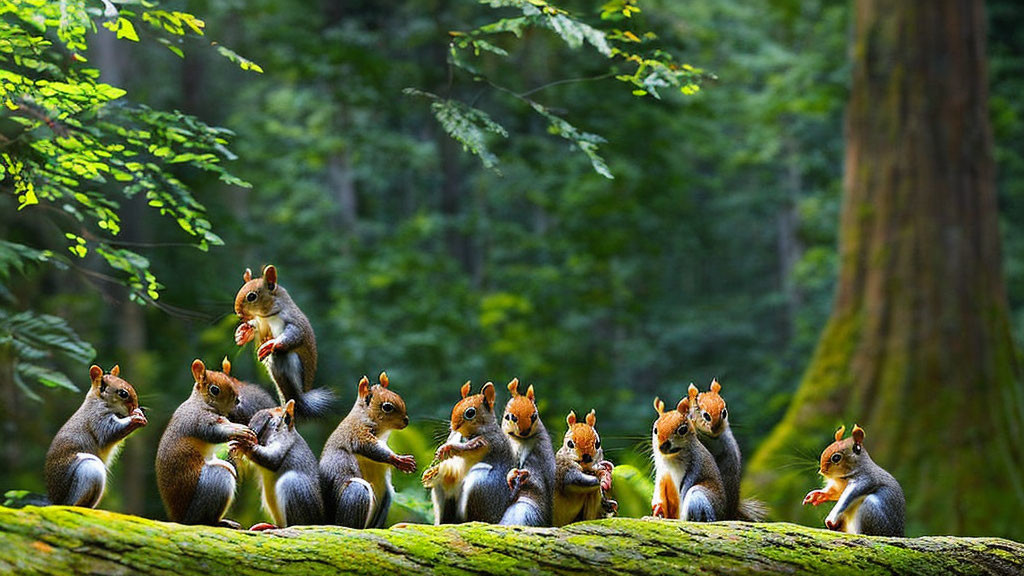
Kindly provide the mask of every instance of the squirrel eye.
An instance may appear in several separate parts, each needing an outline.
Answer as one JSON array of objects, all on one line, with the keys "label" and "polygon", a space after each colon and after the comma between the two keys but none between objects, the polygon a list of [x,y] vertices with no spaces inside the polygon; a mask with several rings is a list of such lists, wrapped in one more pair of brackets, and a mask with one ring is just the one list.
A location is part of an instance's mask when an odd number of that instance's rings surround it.
[{"label": "squirrel eye", "polygon": [[684,423],[678,427],[675,432],[678,435],[685,435],[687,431],[687,425],[688,424]]},{"label": "squirrel eye", "polygon": [[124,389],[119,389],[117,392],[118,396],[123,399],[128,399],[129,397],[129,393]]},{"label": "squirrel eye", "polygon": [[254,291],[250,291],[246,296],[246,300],[249,302],[254,302],[257,298],[257,293]]},{"label": "squirrel eye", "polygon": [[703,419],[707,422],[711,422],[712,418],[711,414],[708,412],[704,411],[702,414]]},{"label": "squirrel eye", "polygon": [[513,414],[509,414],[509,417],[512,422],[517,422],[518,420],[518,418]]},{"label": "squirrel eye", "polygon": [[389,402],[384,402],[381,406],[382,411],[386,413],[390,413],[394,410],[394,406],[393,403]]},{"label": "squirrel eye", "polygon": [[219,386],[215,385],[211,385],[209,388],[209,391],[211,395],[215,396],[219,395],[220,390]]},{"label": "squirrel eye", "polygon": [[471,420],[475,418],[476,412],[476,408],[474,407],[470,407],[465,410],[464,414],[464,418],[467,420]]},{"label": "squirrel eye", "polygon": [[724,407],[720,413],[720,418],[721,420],[725,420],[727,417],[727,409],[725,408]]},{"label": "squirrel eye", "polygon": [[842,454],[840,453],[836,453],[831,456],[830,461],[833,463],[839,463],[842,458]]},{"label": "squirrel eye", "polygon": [[566,446],[571,449],[575,448],[575,445],[573,441],[572,440],[568,440]]},{"label": "squirrel eye", "polygon": [[595,447],[596,449],[600,449],[601,447],[601,442],[599,438],[598,438],[595,443]]},{"label": "squirrel eye", "polygon": [[538,418],[538,414],[536,412],[532,414],[531,415],[531,422],[536,422],[537,418]]}]

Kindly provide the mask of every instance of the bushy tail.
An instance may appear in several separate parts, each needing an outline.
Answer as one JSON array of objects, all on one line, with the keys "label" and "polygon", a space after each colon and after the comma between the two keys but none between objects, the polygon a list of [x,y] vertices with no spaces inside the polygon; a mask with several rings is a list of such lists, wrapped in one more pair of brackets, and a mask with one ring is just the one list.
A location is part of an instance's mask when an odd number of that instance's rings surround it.
[{"label": "bushy tail", "polygon": [[750,522],[764,522],[768,516],[769,510],[767,506],[761,501],[753,498],[747,498],[740,501],[738,509],[738,520]]},{"label": "bushy tail", "polygon": [[298,416],[304,418],[318,418],[323,417],[333,412],[336,398],[333,390],[326,388],[313,388],[294,398],[295,402],[295,411]]}]

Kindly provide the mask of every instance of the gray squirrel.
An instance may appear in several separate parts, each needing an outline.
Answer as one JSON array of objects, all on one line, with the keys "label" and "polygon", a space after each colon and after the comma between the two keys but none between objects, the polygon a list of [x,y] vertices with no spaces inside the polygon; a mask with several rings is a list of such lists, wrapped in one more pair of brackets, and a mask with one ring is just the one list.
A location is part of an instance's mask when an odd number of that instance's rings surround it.
[{"label": "gray squirrel", "polygon": [[409,474],[417,468],[412,455],[398,455],[388,447],[387,440],[391,431],[404,429],[409,422],[404,401],[398,394],[390,390],[388,376],[383,371],[379,377],[379,384],[371,386],[365,375],[358,384],[357,398],[350,412],[332,433],[324,447],[319,466],[320,477],[325,499],[328,522],[353,528],[384,528],[394,491],[391,481],[391,466]]},{"label": "gray squirrel", "polygon": [[254,279],[248,268],[243,275],[244,284],[236,294],[234,308],[242,323],[236,328],[235,341],[239,347],[256,338],[258,358],[266,367],[277,388],[282,403],[295,399],[297,414],[302,417],[318,417],[326,415],[331,409],[334,396],[330,389],[313,387],[317,366],[317,351],[315,334],[309,321],[284,288],[279,285],[276,268],[270,264],[263,270],[263,277]]},{"label": "gray squirrel", "polygon": [[892,475],[872,461],[863,445],[864,430],[855,424],[850,438],[843,439],[846,426],[842,426],[835,432],[834,441],[821,453],[819,473],[828,481],[824,489],[811,491],[805,497],[803,503],[816,506],[827,501],[838,501],[825,520],[826,527],[833,530],[856,534],[903,537],[905,533],[905,498],[901,487]]},{"label": "gray squirrel", "polygon": [[285,406],[261,410],[252,417],[248,427],[256,434],[257,443],[245,438],[230,440],[229,445],[233,455],[246,458],[256,466],[260,474],[264,507],[271,515],[276,525],[258,524],[252,528],[258,530],[280,527],[321,524],[324,518],[324,508],[321,492],[317,459],[295,427],[294,414],[294,400],[289,400]]},{"label": "gray squirrel", "polygon": [[461,389],[462,398],[453,408],[450,426],[451,433],[447,441],[436,450],[435,459],[438,463],[430,467],[423,475],[423,485],[431,489],[435,513],[435,524],[457,523],[475,521],[498,524],[511,502],[511,491],[508,485],[508,475],[515,461],[507,435],[501,430],[495,411],[495,389],[492,382],[485,383],[479,394],[470,395],[470,382],[466,382]]},{"label": "gray squirrel", "polygon": [[714,458],[697,437],[691,409],[694,391],[690,390],[691,397],[684,397],[677,405],[676,410],[666,411],[664,402],[656,398],[654,404],[658,417],[653,427],[652,444],[656,475],[652,503],[652,516],[701,522],[711,522],[725,519],[726,498],[722,480]]},{"label": "gray squirrel", "polygon": [[234,465],[215,456],[216,445],[235,440],[257,443],[256,434],[246,425],[230,422],[226,416],[239,403],[235,380],[220,372],[208,371],[201,360],[195,359],[190,367],[194,382],[191,395],[174,412],[160,440],[156,458],[156,472],[158,488],[170,521],[188,524],[222,525],[238,529],[238,524],[223,517],[233,498],[237,480],[237,473]]},{"label": "gray squirrel", "polygon": [[508,436],[515,459],[515,466],[508,474],[507,478],[513,501],[502,517],[500,524],[510,525],[551,526],[555,483],[555,457],[550,437],[540,417],[535,401],[534,386],[529,386],[525,394],[518,394],[519,379],[513,379],[507,387],[512,396],[505,407],[502,419],[502,429]]},{"label": "gray squirrel", "polygon": [[141,409],[133,386],[119,377],[120,369],[115,365],[107,375],[99,366],[93,365],[89,370],[91,385],[82,404],[56,434],[46,455],[45,475],[49,499],[54,504],[96,508],[105,490],[108,467],[116,457],[124,439],[137,429],[146,425],[147,420]]}]

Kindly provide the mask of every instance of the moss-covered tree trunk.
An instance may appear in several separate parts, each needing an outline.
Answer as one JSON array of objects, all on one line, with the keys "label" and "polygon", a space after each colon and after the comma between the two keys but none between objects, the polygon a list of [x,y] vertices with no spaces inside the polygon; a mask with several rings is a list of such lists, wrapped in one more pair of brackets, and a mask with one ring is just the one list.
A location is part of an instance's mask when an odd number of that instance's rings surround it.
[{"label": "moss-covered tree trunk", "polygon": [[[828,509],[801,509],[801,496],[818,483],[810,462],[829,442],[837,425],[859,423],[866,431],[866,445],[874,460],[897,476],[908,497],[908,526],[910,533],[1000,534],[1020,538],[1024,533],[1024,402],[1009,329],[999,241],[991,131],[988,117],[984,3],[979,0],[857,0],[854,12],[852,87],[846,121],[846,158],[843,206],[840,225],[840,272],[833,312],[810,365],[783,422],[768,436],[750,464],[746,487],[766,498],[782,519],[819,522]],[[798,457],[809,466],[793,466]]]},{"label": "moss-covered tree trunk", "polygon": [[995,538],[971,539],[945,537],[906,539],[856,537],[788,524],[757,524],[735,523],[700,524],[661,520],[614,519],[573,525],[564,529],[526,529],[477,524],[438,527],[418,525],[397,529],[357,531],[334,527],[310,527],[259,533],[165,523],[101,511],[61,507],[10,509],[0,507],[0,572],[43,574],[172,574],[176,576],[226,574],[470,574],[636,574],[854,574],[859,576],[903,574],[926,575],[1020,574],[1024,569],[1024,544]]}]

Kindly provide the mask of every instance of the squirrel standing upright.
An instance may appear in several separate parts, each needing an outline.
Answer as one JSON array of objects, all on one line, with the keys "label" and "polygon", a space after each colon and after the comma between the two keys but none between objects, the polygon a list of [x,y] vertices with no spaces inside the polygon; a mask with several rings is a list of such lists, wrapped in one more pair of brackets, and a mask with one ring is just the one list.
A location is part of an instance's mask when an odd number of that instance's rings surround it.
[{"label": "squirrel standing upright", "polygon": [[827,481],[825,489],[811,491],[805,497],[803,503],[817,505],[827,501],[838,501],[825,520],[826,527],[833,530],[856,534],[903,537],[905,533],[905,499],[901,486],[891,474],[872,461],[863,445],[864,430],[855,424],[850,438],[844,439],[845,426],[841,426],[835,433],[835,441],[824,450],[820,458],[820,473]]},{"label": "squirrel standing upright", "polygon": [[605,493],[611,489],[613,464],[603,459],[603,451],[600,438],[596,430],[596,413],[592,409],[585,418],[585,423],[578,422],[574,411],[570,411],[566,420],[568,427],[562,446],[556,454],[556,480],[554,502],[553,523],[556,527],[579,521],[591,520],[615,513],[618,504],[613,500],[607,499]]},{"label": "squirrel standing upright", "polygon": [[305,441],[295,428],[294,415],[294,400],[289,400],[285,406],[261,410],[254,415],[248,426],[259,440],[255,443],[246,438],[234,439],[229,442],[232,453],[246,458],[258,467],[261,477],[264,507],[271,515],[277,525],[260,524],[252,529],[258,530],[279,527],[319,524],[323,522],[324,508],[316,458]]},{"label": "squirrel standing upright", "polygon": [[289,400],[295,400],[297,414],[302,417],[316,417],[325,415],[331,408],[333,394],[328,388],[312,388],[317,367],[317,351],[315,335],[308,320],[283,287],[278,284],[276,268],[270,264],[263,270],[263,277],[254,279],[250,269],[246,269],[243,277],[244,283],[237,293],[234,308],[242,323],[236,328],[235,341],[240,347],[256,337],[257,357],[266,367],[279,392],[282,404]]},{"label": "squirrel standing upright", "polygon": [[394,491],[391,481],[391,466],[407,473],[415,472],[416,464],[413,456],[395,454],[386,443],[391,431],[404,429],[409,422],[404,401],[398,394],[388,389],[389,381],[387,374],[383,371],[379,377],[379,384],[371,386],[365,376],[359,381],[357,398],[350,412],[330,436],[322,452],[319,468],[329,522],[353,528],[384,528]]},{"label": "squirrel standing upright", "polygon": [[135,430],[146,425],[148,421],[139,406],[136,393],[132,385],[119,377],[120,369],[116,364],[106,376],[98,365],[90,366],[91,385],[82,404],[56,434],[46,455],[45,475],[49,499],[53,504],[80,506],[94,508],[102,498],[105,488],[108,466],[114,460],[123,440]]},{"label": "squirrel standing upright", "polygon": [[508,435],[515,459],[515,466],[508,474],[508,483],[511,490],[513,502],[505,512],[500,523],[508,525],[551,526],[555,479],[555,458],[550,437],[540,417],[535,401],[534,387],[530,384],[524,396],[518,393],[519,380],[514,378],[507,386],[511,396],[505,407],[501,428]]},{"label": "squirrel standing upright", "polygon": [[[726,499],[724,520],[762,521],[766,513],[762,503],[753,499],[741,499],[740,490],[742,471],[742,458],[740,449],[730,428],[726,403],[720,392],[722,388],[717,379],[713,379],[708,392],[698,393],[696,397],[694,424],[701,442],[713,456],[722,480]],[[691,383],[689,393],[692,399],[697,388]]]},{"label": "squirrel standing upright", "polygon": [[695,389],[690,389],[690,397],[684,397],[673,411],[665,411],[664,402],[656,398],[654,404],[658,417],[653,427],[652,440],[656,474],[652,505],[652,516],[702,522],[711,522],[725,518],[726,497],[721,477],[714,458],[697,437],[691,408],[696,402]]},{"label": "squirrel standing upright", "polygon": [[[267,392],[263,388],[256,384],[244,382],[230,376],[231,364],[226,355],[222,361],[222,372],[217,372],[213,370],[208,370],[208,374],[221,374],[232,382],[232,387],[237,391],[238,401],[226,417],[232,422],[243,424],[247,424],[255,414],[261,410],[278,407],[278,402]],[[218,375],[213,378],[219,379]]]},{"label": "squirrel standing upright", "polygon": [[507,478],[515,460],[507,436],[502,431],[495,413],[495,389],[492,382],[485,383],[479,394],[469,395],[471,382],[466,382],[461,389],[462,399],[453,408],[450,425],[451,433],[447,442],[438,448],[434,459],[440,462],[426,471],[423,476],[424,485],[432,489],[436,524],[456,523],[472,521],[498,523],[509,506],[511,495]]},{"label": "squirrel standing upright", "polygon": [[156,459],[156,472],[159,491],[170,520],[186,524],[220,524],[236,528],[238,524],[222,518],[234,497],[237,475],[234,465],[213,455],[216,445],[235,440],[257,443],[256,434],[245,425],[230,422],[226,416],[239,402],[233,379],[219,372],[207,371],[202,361],[196,358],[190,368],[195,382],[191,396],[176,409],[163,434],[158,447]]}]

